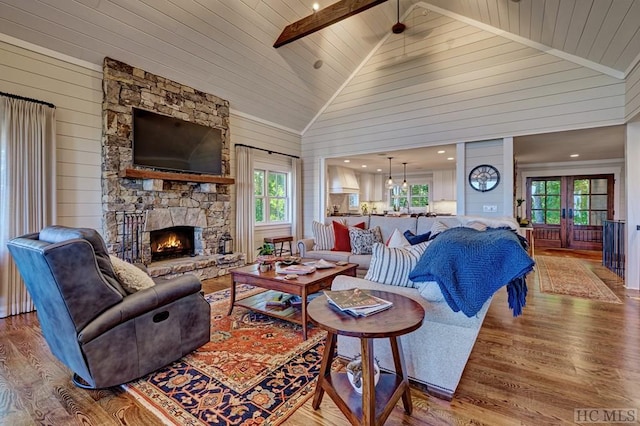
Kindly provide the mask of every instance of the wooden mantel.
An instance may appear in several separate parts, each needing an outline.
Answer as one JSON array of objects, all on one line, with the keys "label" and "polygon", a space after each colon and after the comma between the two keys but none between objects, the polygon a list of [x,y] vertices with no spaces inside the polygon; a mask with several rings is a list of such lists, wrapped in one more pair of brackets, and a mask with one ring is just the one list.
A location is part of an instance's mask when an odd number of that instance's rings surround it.
[{"label": "wooden mantel", "polygon": [[227,177],[202,174],[197,174],[157,171],[153,170],[131,169],[126,169],[120,172],[120,177],[126,178],[147,179],[155,179],[190,182],[201,183],[230,184],[234,184],[236,179]]}]

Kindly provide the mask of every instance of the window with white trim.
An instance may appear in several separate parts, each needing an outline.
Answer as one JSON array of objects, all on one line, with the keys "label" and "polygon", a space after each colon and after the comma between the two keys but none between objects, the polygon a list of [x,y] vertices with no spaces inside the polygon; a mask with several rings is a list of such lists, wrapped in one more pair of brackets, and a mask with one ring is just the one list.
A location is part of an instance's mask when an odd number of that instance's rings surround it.
[{"label": "window with white trim", "polygon": [[256,162],[254,170],[254,187],[255,221],[256,225],[279,224],[290,222],[291,202],[291,175],[290,168],[283,165],[269,164]]},{"label": "window with white trim", "polygon": [[391,207],[395,210],[399,210],[403,208],[420,207],[427,207],[429,200],[429,184],[416,184],[414,185],[410,185],[405,189],[401,185],[397,185],[390,189],[390,193]]}]

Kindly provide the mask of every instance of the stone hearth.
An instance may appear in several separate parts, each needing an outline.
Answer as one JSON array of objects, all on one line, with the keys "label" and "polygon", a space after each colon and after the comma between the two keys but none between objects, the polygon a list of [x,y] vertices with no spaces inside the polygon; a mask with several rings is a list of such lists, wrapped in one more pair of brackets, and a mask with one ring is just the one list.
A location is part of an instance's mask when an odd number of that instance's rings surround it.
[{"label": "stone hearth", "polygon": [[[194,273],[204,279],[225,274],[230,267],[244,265],[244,254],[224,255],[217,253],[218,243],[223,234],[230,231],[230,206],[229,183],[203,183],[165,179],[150,179],[125,177],[125,170],[133,168],[132,125],[132,108],[136,107],[212,127],[221,129],[223,146],[222,153],[222,176],[229,176],[229,105],[227,101],[106,57],[104,63],[103,139],[102,144],[103,232],[109,251],[117,255],[127,252],[138,240],[127,233],[124,223],[126,213],[141,213],[142,221],[139,235],[139,260],[147,265],[153,276],[178,275],[187,272]],[[177,226],[195,227],[194,256],[151,263],[150,231]]]}]

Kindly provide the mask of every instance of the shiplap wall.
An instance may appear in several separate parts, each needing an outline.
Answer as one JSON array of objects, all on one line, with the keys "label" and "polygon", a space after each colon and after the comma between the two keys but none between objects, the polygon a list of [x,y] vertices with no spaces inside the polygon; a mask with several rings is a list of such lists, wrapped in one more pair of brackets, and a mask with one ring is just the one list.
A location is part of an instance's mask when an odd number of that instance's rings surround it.
[{"label": "shiplap wall", "polygon": [[[230,128],[232,145],[231,152],[231,176],[237,176],[236,171],[237,167],[234,144],[241,144],[296,156],[300,156],[300,135],[237,113],[231,110],[230,117]],[[256,228],[254,235],[254,241],[255,247],[259,247],[262,243],[265,236],[291,235],[291,226],[267,226]],[[232,204],[231,221],[231,230],[235,235],[236,204],[234,200]],[[271,154],[276,162],[288,161],[289,157],[275,154]],[[262,151],[256,150],[254,154],[259,157],[264,158],[268,161],[270,155]],[[236,193],[235,185],[231,185],[231,199],[235,200]]]},{"label": "shiplap wall", "polygon": [[0,42],[0,91],[45,101],[56,105],[57,131],[57,201],[58,225],[89,227],[101,230],[101,131],[102,75],[101,71],[73,64],[11,44]]},{"label": "shiplap wall", "polygon": [[636,200],[640,197],[640,189],[637,184],[640,180],[640,168],[638,164],[640,160],[640,121],[627,123],[626,135],[625,164],[625,176],[627,180],[626,190],[628,202],[626,208],[626,258],[628,260],[625,264],[625,285],[627,288],[640,290],[640,252],[640,234],[637,227],[640,226],[640,203],[631,201]]},{"label": "shiplap wall", "polygon": [[640,62],[627,77],[626,80],[626,91],[625,120],[630,121],[636,119],[640,119],[640,117],[636,117],[640,114]]},{"label": "shiplap wall", "polygon": [[[491,216],[503,216],[512,214],[512,210],[511,205],[504,205],[503,198],[503,189],[507,186],[513,188],[513,182],[506,179],[506,173],[503,155],[503,140],[492,140],[465,144],[465,170],[464,177],[465,199],[464,203],[465,209],[464,214],[472,215]],[[501,177],[498,185],[493,190],[485,192],[480,192],[469,188],[468,182],[467,178],[472,169],[480,165],[491,165],[497,168]],[[483,211],[484,205],[496,206],[497,211],[493,213]]]},{"label": "shiplap wall", "polygon": [[418,7],[406,21],[411,28],[404,35],[391,35],[302,136],[302,146],[304,162],[305,234],[309,235],[311,221],[322,216],[324,208],[320,200],[320,190],[322,158],[453,143],[495,139],[511,136],[620,124],[624,121],[625,82],[432,12],[425,14]]},{"label": "shiplap wall", "polygon": [[[99,69],[91,69],[70,63],[11,44],[0,42],[0,91],[50,102],[57,106],[57,145],[58,223],[67,226],[79,226],[102,230],[101,199],[101,187],[102,73]],[[232,110],[230,120],[231,144],[239,143],[300,156],[300,136],[294,133],[237,113]],[[231,176],[236,176],[235,149],[231,148]],[[231,185],[231,198],[235,200],[235,187]],[[273,232],[289,233],[291,229],[277,230]],[[234,223],[236,213],[235,209],[230,216]],[[235,223],[231,224],[231,229],[235,231]]]}]

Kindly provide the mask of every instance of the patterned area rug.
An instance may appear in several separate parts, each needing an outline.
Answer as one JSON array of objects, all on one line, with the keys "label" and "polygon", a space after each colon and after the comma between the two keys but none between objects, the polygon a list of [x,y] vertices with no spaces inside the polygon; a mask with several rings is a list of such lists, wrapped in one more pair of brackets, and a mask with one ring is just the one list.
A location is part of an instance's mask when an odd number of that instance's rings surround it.
[{"label": "patterned area rug", "polygon": [[[300,326],[252,312],[243,308],[235,307],[231,316],[227,316],[229,291],[225,290],[205,296],[211,306],[211,341],[191,354],[168,366],[150,375],[122,387],[166,423],[180,425],[279,425],[313,395],[324,347],[325,332],[317,328],[310,328],[307,341],[302,341]],[[242,298],[262,290],[244,285],[238,287],[238,296]]]},{"label": "patterned area rug", "polygon": [[562,257],[541,256],[535,256],[536,264],[536,275],[539,285],[541,291],[547,293],[566,295],[595,300],[612,303],[622,303],[609,287],[599,278],[595,275],[588,265],[588,261],[582,259]]}]

